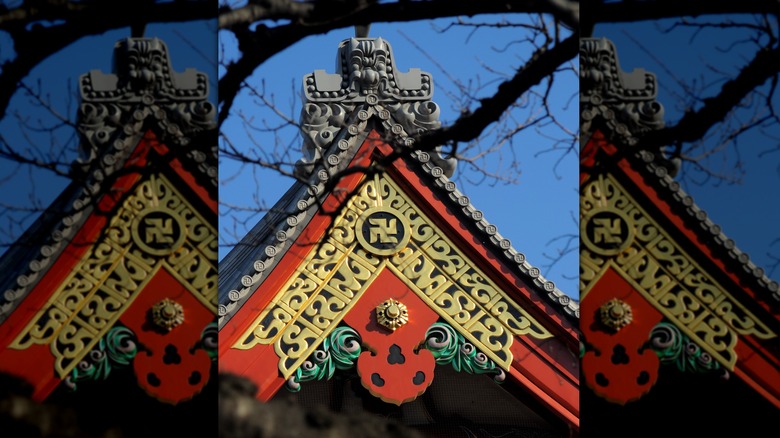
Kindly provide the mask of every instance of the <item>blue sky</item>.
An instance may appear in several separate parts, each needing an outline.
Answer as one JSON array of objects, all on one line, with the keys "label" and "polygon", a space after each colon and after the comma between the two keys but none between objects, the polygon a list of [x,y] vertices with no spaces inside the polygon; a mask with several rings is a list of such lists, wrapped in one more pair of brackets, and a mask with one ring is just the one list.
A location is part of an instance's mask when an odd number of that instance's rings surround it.
[{"label": "blue sky", "polygon": [[[108,32],[101,35],[85,37],[40,63],[23,82],[34,89],[40,89],[40,94],[52,102],[52,108],[62,116],[73,122],[76,118],[79,76],[93,69],[110,72],[114,43],[130,36],[129,27]],[[0,255],[10,242],[31,224],[40,208],[45,208],[68,184],[69,180],[37,166],[21,166],[0,157],[0,205],[24,209],[20,211],[0,213]],[[48,131],[38,132],[33,128],[57,126],[61,121],[49,110],[34,103],[19,90],[11,100],[6,116],[0,123],[0,134],[16,150],[46,161],[54,157],[60,162],[70,163],[77,157],[75,129],[67,125],[60,127],[51,136]],[[162,24],[148,24],[145,36],[161,38],[168,46],[174,70],[181,71],[187,68],[195,68],[210,75],[210,100],[216,103],[217,90],[216,69],[216,20],[188,23]],[[7,36],[0,34],[0,62],[13,55]],[[25,120],[32,128],[23,128],[14,114]]]},{"label": "blue sky", "polygon": [[[755,129],[740,137],[738,149],[728,148],[705,161],[710,168],[729,179],[710,178],[689,164],[684,166],[685,178],[678,178],[700,208],[706,211],[710,219],[721,226],[724,233],[759,266],[767,269],[774,261],[771,255],[780,256],[780,227],[777,219],[780,213],[780,125],[774,124],[761,130]],[[694,37],[691,27],[682,27],[666,33],[673,21],[666,20],[657,23],[651,22],[596,26],[593,37],[609,37],[615,43],[621,68],[627,72],[639,67],[656,74],[659,82],[659,100],[664,106],[667,125],[679,120],[688,100],[679,98],[684,95],[682,83],[696,89],[700,98],[715,96],[724,82],[717,72],[722,72],[731,77],[757,52],[755,46],[744,42],[748,33],[739,29],[707,28]],[[729,115],[729,120],[745,122],[753,113],[746,108]],[[737,16],[727,17],[734,21],[755,23],[753,19]],[[715,18],[706,16],[692,22],[714,22]],[[769,275],[774,279],[780,278],[780,268]],[[758,101],[744,101],[743,105],[749,108]],[[775,92],[774,105],[780,104],[780,97]],[[767,114],[766,107],[758,102],[763,115]],[[711,148],[716,139],[711,139],[706,142]],[[768,82],[760,89],[765,93],[768,89]]]},{"label": "blue sky", "polygon": [[[515,181],[510,184],[487,179],[464,163],[460,163],[454,179],[458,186],[511,243],[563,291],[578,299],[578,240],[567,241],[566,236],[578,234],[578,156],[576,152],[566,154],[554,139],[567,137],[559,127],[547,126],[537,129],[532,128],[516,137],[513,145],[507,145],[499,152],[491,154],[479,165],[494,173],[511,176]],[[402,72],[415,67],[432,74],[434,83],[434,100],[441,108],[443,125],[451,124],[459,116],[460,84],[477,98],[487,96],[530,55],[531,45],[520,42],[523,31],[518,29],[483,29],[472,33],[472,28],[457,27],[441,32],[452,20],[438,20],[434,22],[372,24],[369,36],[383,38],[391,44],[397,66]],[[275,105],[276,111],[248,92],[241,93],[221,130],[232,144],[250,155],[270,159],[276,154],[289,164],[301,157],[300,135],[294,126],[282,127],[284,117],[298,121],[301,106],[300,95],[303,76],[319,68],[334,73],[338,43],[355,35],[351,27],[323,35],[308,37],[267,61],[247,81],[256,89],[265,91],[264,98]],[[262,212],[250,211],[259,207],[270,208],[294,181],[278,173],[220,158],[221,239],[220,258],[227,254],[231,245],[262,217]],[[553,112],[565,128],[575,133],[578,128],[578,74],[572,70],[558,73],[549,101]],[[539,110],[533,97],[521,100],[524,107],[512,114],[516,122]],[[235,56],[235,43],[229,34],[220,35],[220,52],[229,60]],[[553,255],[569,243],[573,250],[550,269],[548,255]],[[494,136],[488,136],[481,146],[494,146],[499,143]],[[505,17],[495,16],[483,19],[499,22]],[[513,159],[517,168],[509,168]]]}]

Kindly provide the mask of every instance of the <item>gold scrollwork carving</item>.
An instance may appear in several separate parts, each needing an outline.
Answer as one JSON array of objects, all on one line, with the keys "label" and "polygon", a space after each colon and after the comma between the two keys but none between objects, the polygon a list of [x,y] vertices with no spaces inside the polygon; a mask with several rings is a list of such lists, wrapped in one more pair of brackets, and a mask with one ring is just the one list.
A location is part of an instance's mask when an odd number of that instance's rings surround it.
[{"label": "gold scrollwork carving", "polygon": [[428,253],[433,261],[439,266],[444,273],[454,278],[455,278],[462,269],[468,265],[464,257],[451,247],[450,244],[443,239],[431,239]]},{"label": "gold scrollwork carving", "polygon": [[[628,221],[628,230],[617,225],[617,220],[604,222],[607,226],[597,238],[594,229],[589,236],[584,235],[581,250],[581,283],[583,299],[587,299],[587,291],[609,265],[631,284],[656,308],[723,365],[732,370],[736,360],[735,348],[739,334],[756,336],[763,339],[775,337],[774,333],[736,300],[698,265],[625,191],[611,175],[601,175],[585,185],[581,191],[582,222],[602,217],[604,211],[614,211],[614,216]],[[605,252],[603,243],[611,241],[611,236],[620,236],[624,234],[633,236],[633,243]]]},{"label": "gold scrollwork carving", "polygon": [[662,267],[674,278],[679,279],[681,278],[693,269],[691,262],[670,240],[662,239],[646,247],[651,256],[660,263]]},{"label": "gold scrollwork carving", "polygon": [[415,289],[422,295],[432,299],[436,296],[443,290],[445,286],[451,283],[443,273],[437,268],[435,263],[427,258],[422,252],[417,252],[414,257],[410,258],[410,262],[405,265],[401,272],[406,280],[414,285]]},{"label": "gold scrollwork carving", "polygon": [[375,267],[362,262],[360,258],[354,253],[350,253],[335,271],[331,279],[325,286],[335,291],[347,299],[352,299],[358,294],[365,284],[371,277]]},{"label": "gold scrollwork carving", "polygon": [[[358,299],[381,270],[389,269],[440,315],[489,357],[507,370],[512,360],[510,349],[514,335],[548,338],[551,334],[469,262],[465,256],[403,193],[387,175],[375,175],[364,182],[357,195],[351,199],[334,222],[329,234],[300,264],[296,273],[276,294],[269,305],[263,310],[231,348],[248,349],[258,344],[273,344],[279,359],[279,369],[285,378],[289,377],[332,331],[345,313]],[[384,253],[375,250],[382,245],[392,249]]]},{"label": "gold scrollwork carving", "polygon": [[502,299],[497,289],[491,286],[477,271],[472,268],[469,268],[458,280],[465,289],[470,291],[470,294],[478,303],[486,308],[492,308],[497,300]]},{"label": "gold scrollwork carving", "polygon": [[345,253],[341,251],[330,241],[323,242],[325,243],[320,244],[317,250],[317,256],[309,259],[305,269],[317,278],[324,281],[338,266],[341,262],[345,254]]},{"label": "gold scrollwork carving", "polygon": [[90,295],[78,313],[79,318],[89,326],[95,329],[100,330],[106,329],[112,325],[120,310],[124,302],[123,298],[117,296],[109,291],[98,289],[95,294]]},{"label": "gold scrollwork carving", "polygon": [[458,288],[451,288],[439,294],[433,301],[438,307],[440,312],[444,312],[448,317],[448,319],[452,321],[458,326],[462,326],[472,319],[472,314],[476,312],[478,308],[476,303],[472,300],[468,293]]},{"label": "gold scrollwork carving", "polygon": [[311,354],[321,342],[323,333],[321,331],[306,324],[306,321],[302,319],[297,319],[287,326],[282,335],[275,344],[275,351],[280,358],[279,364],[279,368],[285,379],[290,377],[302,364]]},{"label": "gold scrollwork carving", "polygon": [[535,321],[525,310],[503,299],[490,308],[490,313],[496,317],[512,334],[523,336],[530,336],[539,339],[547,339],[553,335],[546,329]]},{"label": "gold scrollwork carving", "polygon": [[211,307],[216,308],[217,304],[217,295],[211,292],[217,289],[218,275],[217,269],[212,262],[214,258],[210,259],[200,251],[192,251],[188,258],[183,258],[175,265],[171,267],[176,274],[187,283],[198,298],[209,303]]},{"label": "gold scrollwork carving", "polygon": [[339,243],[343,247],[345,247],[355,240],[355,226],[361,214],[358,211],[348,207],[344,212],[342,219],[339,223],[333,225],[333,230],[331,234],[334,241]]},{"label": "gold scrollwork carving", "polygon": [[623,265],[623,272],[638,284],[646,294],[655,297],[659,296],[674,285],[674,279],[663,270],[658,262],[654,259],[645,251],[641,251],[638,257],[631,258],[631,261]]},{"label": "gold scrollwork carving", "polygon": [[512,342],[512,338],[506,328],[493,317],[483,313],[477,313],[467,325],[470,336],[468,338],[480,346],[482,351],[492,358],[495,362],[506,369],[508,369],[513,359],[508,347]]},{"label": "gold scrollwork carving", "polygon": [[233,346],[233,348],[242,349],[249,349],[258,344],[270,344],[277,338],[292,319],[295,313],[278,305],[275,307],[269,307],[264,310],[258,318],[257,324],[252,326],[255,328],[249,333],[244,335],[240,341]]},{"label": "gold scrollwork carving", "polygon": [[34,344],[49,344],[55,360],[55,372],[61,377],[65,377],[81,359],[113,325],[130,305],[140,291],[159,269],[165,269],[182,283],[202,304],[216,313],[217,299],[216,230],[189,205],[185,199],[163,175],[154,175],[137,184],[131,193],[125,198],[106,229],[49,300],[9,346],[14,349],[25,349]]},{"label": "gold scrollwork carving", "polygon": [[291,310],[296,312],[302,309],[311,296],[313,296],[315,291],[318,287],[318,280],[310,278],[306,275],[301,274],[299,277],[294,280],[282,297],[281,302]]},{"label": "gold scrollwork carving", "polygon": [[340,318],[341,311],[346,307],[349,300],[345,300],[343,296],[330,292],[326,286],[318,295],[314,297],[306,307],[301,315],[301,318],[311,323],[311,325],[321,330],[326,330],[335,321]]}]

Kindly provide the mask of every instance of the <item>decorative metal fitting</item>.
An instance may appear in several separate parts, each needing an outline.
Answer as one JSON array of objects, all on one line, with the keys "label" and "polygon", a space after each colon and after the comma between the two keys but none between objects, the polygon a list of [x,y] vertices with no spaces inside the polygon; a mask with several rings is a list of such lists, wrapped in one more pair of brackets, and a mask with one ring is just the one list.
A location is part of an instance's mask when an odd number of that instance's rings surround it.
[{"label": "decorative metal fitting", "polygon": [[600,318],[603,325],[616,332],[632,322],[633,318],[631,306],[615,297],[602,305],[599,309]]},{"label": "decorative metal fitting", "polygon": [[184,320],[184,315],[183,308],[179,303],[167,298],[152,306],[152,314],[153,322],[159,327],[169,331],[181,324]]},{"label": "decorative metal fitting", "polygon": [[393,299],[388,299],[376,307],[376,314],[378,323],[393,331],[407,323],[409,320],[407,307],[398,301]]}]

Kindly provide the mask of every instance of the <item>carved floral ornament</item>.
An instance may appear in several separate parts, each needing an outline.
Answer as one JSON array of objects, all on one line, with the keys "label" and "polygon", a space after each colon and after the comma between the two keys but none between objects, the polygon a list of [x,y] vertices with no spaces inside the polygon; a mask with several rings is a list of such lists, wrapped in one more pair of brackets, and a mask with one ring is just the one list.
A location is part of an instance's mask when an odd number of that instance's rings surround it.
[{"label": "carved floral ornament", "polygon": [[632,309],[628,304],[616,298],[613,298],[602,305],[599,309],[600,322],[610,330],[617,331],[631,323],[633,319]]},{"label": "carved floral ornament", "polygon": [[180,304],[173,300],[166,298],[153,306],[151,310],[152,320],[158,327],[167,331],[170,331],[184,322],[184,312],[183,308]]},{"label": "carved floral ornament", "polygon": [[389,299],[380,304],[376,309],[376,315],[379,324],[393,331],[404,325],[409,321],[409,317],[407,307],[402,303],[393,299]]},{"label": "carved floral ornament", "polygon": [[[366,307],[360,300],[377,277],[388,273],[410,291],[426,312],[433,312],[432,324],[439,317],[456,331],[479,357],[501,369],[508,370],[512,361],[510,349],[514,336],[531,336],[540,340],[553,336],[473,265],[386,175],[375,175],[364,183],[357,194],[347,204],[323,242],[306,257],[295,273],[232,346],[237,349],[250,349],[259,344],[272,345],[279,358],[278,368],[285,379],[291,378],[312,356],[345,317],[352,317],[355,306]],[[375,320],[387,322],[385,336],[408,335],[406,324],[401,326],[408,297],[402,300],[383,298],[367,307],[369,312],[382,312]],[[425,327],[414,344],[418,345],[424,341]],[[410,311],[405,315],[416,320],[419,314]],[[384,254],[377,254],[376,248],[392,250]]]}]

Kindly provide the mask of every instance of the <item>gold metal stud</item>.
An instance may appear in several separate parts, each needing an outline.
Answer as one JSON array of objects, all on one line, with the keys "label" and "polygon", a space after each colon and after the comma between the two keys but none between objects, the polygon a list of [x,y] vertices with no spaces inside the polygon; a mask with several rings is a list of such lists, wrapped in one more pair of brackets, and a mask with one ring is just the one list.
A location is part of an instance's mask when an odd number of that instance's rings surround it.
[{"label": "gold metal stud", "polygon": [[153,322],[159,327],[169,331],[181,324],[184,320],[184,315],[183,308],[179,303],[167,298],[152,306],[152,314]]},{"label": "gold metal stud", "polygon": [[388,299],[376,307],[376,314],[378,323],[393,331],[407,323],[409,320],[407,307],[402,303],[393,299]]},{"label": "gold metal stud", "polygon": [[616,332],[632,322],[633,316],[631,306],[615,297],[602,305],[599,309],[600,319],[602,323],[611,330]]}]

